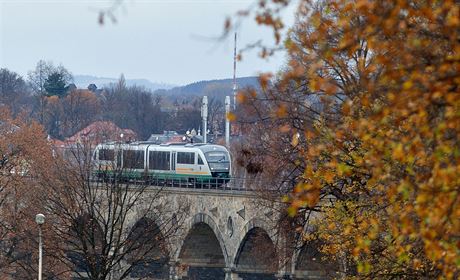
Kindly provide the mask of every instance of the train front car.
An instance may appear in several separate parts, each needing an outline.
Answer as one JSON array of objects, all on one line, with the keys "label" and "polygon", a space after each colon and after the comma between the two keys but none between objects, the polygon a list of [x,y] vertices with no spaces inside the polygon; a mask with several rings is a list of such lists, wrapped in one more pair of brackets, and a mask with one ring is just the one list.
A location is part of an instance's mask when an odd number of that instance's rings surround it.
[{"label": "train front car", "polygon": [[216,183],[220,185],[221,184],[226,183],[230,180],[231,174],[231,162],[230,155],[228,151],[224,146],[216,145],[205,145],[198,147],[204,154],[210,170],[212,176]]}]

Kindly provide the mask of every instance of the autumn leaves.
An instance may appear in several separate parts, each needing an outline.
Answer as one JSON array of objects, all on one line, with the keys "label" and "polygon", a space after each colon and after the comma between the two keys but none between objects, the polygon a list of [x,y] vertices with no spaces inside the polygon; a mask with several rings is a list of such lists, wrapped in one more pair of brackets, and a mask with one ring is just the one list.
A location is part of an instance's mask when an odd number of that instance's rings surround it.
[{"label": "autumn leaves", "polygon": [[[272,114],[278,118],[279,132],[289,137],[304,170],[297,178],[298,184],[285,199],[290,205],[289,214],[303,213],[302,209],[321,206],[321,198],[334,197],[333,201],[321,207],[323,218],[315,223],[324,242],[323,251],[333,256],[338,252],[345,253],[348,265],[355,268],[359,276],[374,278],[442,278],[452,279],[459,276],[460,188],[460,114],[460,78],[460,19],[458,3],[454,1],[336,1],[300,1],[297,21],[284,45],[289,54],[288,66],[276,78],[275,85],[264,91],[272,99]],[[309,115],[313,110],[304,110],[310,122],[293,122],[293,112],[302,110],[306,105],[301,96],[319,96],[322,105],[317,114]],[[278,24],[270,23],[276,32]]]}]

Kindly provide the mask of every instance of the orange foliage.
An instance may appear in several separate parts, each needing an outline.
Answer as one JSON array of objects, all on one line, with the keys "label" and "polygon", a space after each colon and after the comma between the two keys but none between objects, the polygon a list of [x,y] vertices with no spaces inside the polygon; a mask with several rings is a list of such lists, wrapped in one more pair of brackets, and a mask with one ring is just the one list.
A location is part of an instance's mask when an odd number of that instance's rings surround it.
[{"label": "orange foliage", "polygon": [[[458,1],[379,1],[357,0],[307,1],[300,1],[297,21],[284,45],[290,57],[287,68],[279,78],[276,88],[280,93],[291,87],[309,83],[305,95],[314,94],[321,97],[322,108],[313,123],[300,128],[305,132],[306,151],[299,148],[297,154],[307,167],[298,179],[302,181],[289,197],[291,204],[290,214],[317,205],[319,197],[327,187],[341,193],[323,211],[323,219],[317,222],[322,238],[327,241],[323,249],[330,252],[346,252],[356,264],[359,275],[366,277],[419,277],[452,279],[459,276],[460,256],[459,238],[460,230],[460,46],[460,17]],[[268,3],[284,6],[285,1],[263,1],[256,19],[261,24],[272,26],[276,35],[282,25],[277,23],[275,10],[267,11]],[[273,114],[281,118],[296,107],[300,108],[300,103],[288,103],[287,107],[273,107]],[[298,128],[292,132],[292,145],[297,147],[301,135]]]},{"label": "orange foliage", "polygon": [[[22,279],[28,279],[34,270],[31,266],[30,255],[35,264],[37,249],[36,237],[38,233],[38,229],[34,219],[37,213],[45,212],[44,207],[46,200],[46,191],[41,183],[44,178],[49,179],[51,173],[49,169],[52,158],[51,148],[42,127],[34,121],[27,121],[21,117],[12,118],[9,111],[2,107],[0,112],[0,237],[2,244],[0,259],[0,274],[2,279],[9,279],[6,275],[13,274]],[[46,272],[50,272],[55,269],[51,260]],[[50,238],[48,230],[44,235],[46,245]]]}]

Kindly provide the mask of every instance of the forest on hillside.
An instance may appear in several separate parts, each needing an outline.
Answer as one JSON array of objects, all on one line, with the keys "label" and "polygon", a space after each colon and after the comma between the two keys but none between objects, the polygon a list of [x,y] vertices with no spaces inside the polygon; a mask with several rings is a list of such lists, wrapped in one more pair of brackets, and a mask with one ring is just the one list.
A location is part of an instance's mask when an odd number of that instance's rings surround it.
[{"label": "forest on hillside", "polygon": [[[210,133],[217,134],[223,133],[224,121],[224,100],[226,95],[232,95],[232,79],[220,80],[202,81],[181,87],[177,87],[167,90],[158,90],[154,92],[144,87],[133,85],[127,85],[125,78],[122,74],[117,83],[105,85],[101,88],[94,84],[90,84],[86,89],[80,89],[75,86],[71,73],[63,66],[56,66],[51,62],[39,61],[34,70],[28,72],[27,78],[5,68],[0,69],[0,104],[7,107],[13,115],[22,115],[28,119],[34,119],[43,125],[48,135],[56,139],[64,139],[73,135],[93,122],[98,121],[111,121],[121,128],[131,129],[137,133],[139,139],[145,140],[153,133],[161,133],[166,130],[173,130],[183,133],[194,128],[198,130],[201,125],[201,114],[200,110],[202,96],[207,95],[209,99],[209,127]],[[246,77],[237,80],[241,87],[257,87],[257,77]]]}]

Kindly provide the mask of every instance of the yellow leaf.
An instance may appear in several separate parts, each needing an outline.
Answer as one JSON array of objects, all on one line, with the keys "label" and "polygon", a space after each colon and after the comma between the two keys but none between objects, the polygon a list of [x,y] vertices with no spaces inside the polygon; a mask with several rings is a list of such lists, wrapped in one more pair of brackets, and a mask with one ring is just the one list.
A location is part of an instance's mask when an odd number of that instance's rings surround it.
[{"label": "yellow leaf", "polygon": [[403,145],[400,143],[398,143],[396,147],[393,150],[393,151],[392,155],[394,159],[398,160],[402,160],[404,157],[404,152]]},{"label": "yellow leaf", "polygon": [[243,104],[245,101],[246,103],[247,97],[245,94],[246,93],[240,92],[238,92],[236,96],[236,100],[239,104]]},{"label": "yellow leaf", "polygon": [[277,111],[276,113],[277,117],[282,118],[286,117],[287,115],[287,109],[286,104],[285,106],[284,104],[279,106]]},{"label": "yellow leaf", "polygon": [[236,115],[234,113],[230,112],[228,112],[226,118],[227,116],[227,121],[228,119],[231,123],[232,122],[236,121]]},{"label": "yellow leaf", "polygon": [[413,84],[411,80],[409,80],[403,83],[403,89],[406,90],[411,89]]},{"label": "yellow leaf", "polygon": [[319,200],[320,192],[318,189],[314,189],[307,192],[305,196],[305,200],[307,204],[310,207],[315,207]]},{"label": "yellow leaf", "polygon": [[279,130],[281,133],[285,133],[289,132],[291,128],[290,125],[287,124],[282,126],[279,128]]},{"label": "yellow leaf", "polygon": [[326,171],[324,175],[324,178],[327,183],[332,183],[334,179],[334,173],[330,171]]},{"label": "yellow leaf", "polygon": [[300,134],[297,132],[295,133],[294,134],[292,138],[291,144],[294,148],[295,147],[298,145],[299,141]]}]

